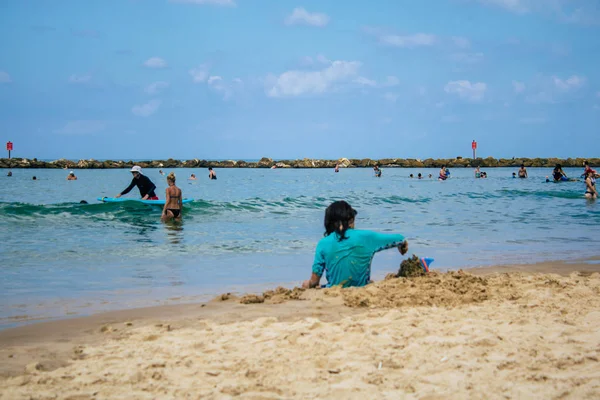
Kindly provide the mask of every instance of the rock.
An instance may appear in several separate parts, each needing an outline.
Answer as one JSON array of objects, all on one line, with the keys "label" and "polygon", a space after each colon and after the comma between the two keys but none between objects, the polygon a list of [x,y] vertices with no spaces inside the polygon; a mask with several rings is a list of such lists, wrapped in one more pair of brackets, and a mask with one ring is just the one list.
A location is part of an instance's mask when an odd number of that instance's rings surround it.
[{"label": "rock", "polygon": [[272,159],[271,158],[263,157],[258,161],[257,166],[260,168],[270,168],[274,163]]},{"label": "rock", "polygon": [[347,168],[351,166],[352,164],[349,159],[345,158],[342,158],[338,160],[338,162],[340,167]]}]

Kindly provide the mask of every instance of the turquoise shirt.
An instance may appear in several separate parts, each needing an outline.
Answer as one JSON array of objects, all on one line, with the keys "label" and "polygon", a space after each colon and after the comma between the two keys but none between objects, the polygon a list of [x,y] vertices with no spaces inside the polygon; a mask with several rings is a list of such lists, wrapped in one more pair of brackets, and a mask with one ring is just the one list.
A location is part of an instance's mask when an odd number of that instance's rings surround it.
[{"label": "turquoise shirt", "polygon": [[312,271],[320,278],[326,270],[327,286],[340,285],[344,287],[355,286],[363,286],[370,282],[371,261],[375,253],[382,250],[398,246],[406,238],[399,234],[386,234],[365,230],[348,229],[345,234],[346,238],[340,241],[338,234],[334,232],[320,240],[317,246]]}]

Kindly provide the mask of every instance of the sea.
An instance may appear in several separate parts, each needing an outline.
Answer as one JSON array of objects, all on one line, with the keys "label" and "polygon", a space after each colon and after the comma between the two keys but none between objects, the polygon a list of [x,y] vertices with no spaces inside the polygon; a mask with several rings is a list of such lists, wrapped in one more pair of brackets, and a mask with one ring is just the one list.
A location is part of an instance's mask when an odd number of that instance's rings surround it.
[{"label": "sea", "polygon": [[[161,223],[161,207],[134,202],[103,203],[96,198],[116,196],[133,178],[127,169],[93,170],[73,170],[79,180],[67,181],[67,169],[13,169],[11,178],[4,169],[0,189],[0,329],[33,322],[81,316],[110,310],[210,300],[221,293],[253,293],[278,286],[295,287],[310,276],[315,247],[324,232],[324,211],[331,202],[346,199],[358,212],[355,228],[404,234],[409,242],[409,254],[435,259],[430,268],[441,271],[482,266],[533,263],[551,260],[598,260],[600,240],[600,204],[584,197],[584,182],[545,182],[551,168],[528,168],[528,179],[511,178],[518,168],[484,168],[489,178],[476,180],[472,169],[451,169],[450,180],[437,181],[438,169],[383,168],[382,177],[375,177],[371,168],[342,168],[337,174],[331,169],[216,169],[218,180],[209,180],[206,169],[163,169],[164,173],[174,172],[184,197],[195,201],[185,205],[181,223]],[[372,262],[372,278],[377,279],[397,270],[403,257],[395,248],[377,253]],[[157,168],[142,171],[158,186],[157,196],[164,198],[167,181]],[[582,168],[564,169],[570,177],[580,177]],[[126,197],[140,198],[136,187]],[[188,179],[193,172],[199,179],[195,181]]]}]

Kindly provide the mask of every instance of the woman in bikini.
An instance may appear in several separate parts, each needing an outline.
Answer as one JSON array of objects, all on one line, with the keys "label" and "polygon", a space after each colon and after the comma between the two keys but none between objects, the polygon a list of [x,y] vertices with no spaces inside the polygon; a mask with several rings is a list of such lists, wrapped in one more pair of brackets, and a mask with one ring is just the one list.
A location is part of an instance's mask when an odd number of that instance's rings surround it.
[{"label": "woman in bikini", "polygon": [[586,174],[585,185],[586,183],[586,188],[585,197],[590,199],[594,199],[598,198],[598,193],[595,184],[595,171],[591,170],[589,170]]},{"label": "woman in bikini", "polygon": [[173,219],[177,220],[181,220],[182,202],[182,190],[175,185],[176,179],[175,175],[172,171],[167,177],[168,188],[166,190],[166,199],[162,215],[161,220],[166,221]]}]

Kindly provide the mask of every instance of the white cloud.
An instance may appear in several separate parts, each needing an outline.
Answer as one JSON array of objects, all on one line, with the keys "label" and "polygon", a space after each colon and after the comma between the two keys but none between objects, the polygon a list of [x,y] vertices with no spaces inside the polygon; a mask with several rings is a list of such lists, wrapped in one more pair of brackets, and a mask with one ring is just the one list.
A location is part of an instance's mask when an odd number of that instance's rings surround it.
[{"label": "white cloud", "polygon": [[163,90],[169,87],[169,83],[168,82],[160,81],[150,83],[144,90],[147,94],[154,95],[159,93]]},{"label": "white cloud", "polygon": [[143,65],[146,67],[150,68],[154,68],[158,69],[167,67],[167,64],[165,60],[159,57],[152,57],[145,61]]},{"label": "white cloud", "polygon": [[512,85],[515,93],[521,93],[525,91],[525,84],[522,82],[516,81],[512,81]]},{"label": "white cloud", "polygon": [[4,71],[0,71],[0,83],[8,83],[12,82],[10,75],[6,72]]},{"label": "white cloud", "polygon": [[209,85],[214,84],[218,84],[218,82],[222,82],[222,78],[219,76],[210,76],[207,81],[208,86]]},{"label": "white cloud", "polygon": [[208,77],[209,75],[209,66],[206,64],[202,64],[196,68],[189,69],[189,73],[192,77],[193,82],[198,83],[204,82]]},{"label": "white cloud", "polygon": [[392,87],[393,86],[399,85],[400,81],[397,77],[393,76],[387,76],[384,86]]},{"label": "white cloud", "polygon": [[320,94],[325,92],[332,88],[335,83],[347,81],[357,76],[361,63],[354,61],[333,61],[329,66],[319,71],[305,71],[293,70],[285,72],[278,76],[268,78],[266,92],[269,97],[284,97],[299,96],[305,94]]},{"label": "white cloud", "polygon": [[147,117],[155,113],[161,105],[161,100],[154,99],[143,105],[138,105],[134,106],[131,110],[134,115],[142,117]]},{"label": "white cloud", "polygon": [[483,53],[479,52],[477,53],[455,53],[451,55],[451,57],[454,61],[459,62],[470,64],[474,64],[483,61],[484,57]]},{"label": "white cloud", "polygon": [[595,25],[600,23],[600,13],[595,0],[585,1],[587,0],[475,0],[479,3],[504,9],[505,10],[520,15],[531,13],[537,13],[551,15],[561,22],[588,25]]},{"label": "white cloud", "polygon": [[412,48],[422,46],[431,46],[435,44],[436,40],[436,36],[429,34],[417,33],[417,34],[401,36],[402,35],[383,35],[379,37],[380,42],[386,45],[397,47]]},{"label": "white cloud", "polygon": [[207,80],[207,84],[210,89],[219,94],[223,96],[223,100],[228,100],[232,98],[236,93],[243,89],[243,81],[238,78],[233,79],[231,84],[227,82],[220,76],[210,76]]},{"label": "white cloud", "polygon": [[568,91],[573,89],[577,89],[583,86],[586,80],[585,77],[581,77],[576,75],[573,75],[565,80],[563,80],[555,76],[552,76],[554,85],[560,90],[564,91]]},{"label": "white cloud", "polygon": [[292,14],[285,18],[285,24],[290,25],[303,24],[308,25],[322,27],[327,25],[329,21],[329,17],[323,13],[311,13],[307,11],[303,8],[295,8],[292,13]]},{"label": "white cloud", "polygon": [[69,83],[78,84],[84,84],[90,82],[91,78],[92,78],[91,75],[82,75],[72,74],[69,78]]},{"label": "white cloud", "polygon": [[170,2],[175,3],[205,5],[229,6],[234,6],[236,5],[235,1],[231,0],[169,0]]},{"label": "white cloud", "polygon": [[455,46],[462,49],[466,49],[470,47],[470,42],[467,38],[454,36],[453,38],[452,36],[452,40]]},{"label": "white cloud", "polygon": [[377,82],[361,76],[360,76],[353,80],[353,82],[363,86],[377,87]]},{"label": "white cloud", "polygon": [[66,123],[64,127],[53,131],[56,133],[67,135],[80,135],[93,134],[101,131],[105,129],[106,124],[102,121],[94,120],[73,120]]},{"label": "white cloud", "polygon": [[325,56],[320,54],[316,58],[317,61],[323,64],[331,64],[331,60],[327,59]]},{"label": "white cloud", "polygon": [[467,80],[460,80],[458,81],[451,81],[446,84],[444,88],[445,92],[453,94],[457,94],[460,98],[471,101],[475,102],[480,101],[483,99],[487,86],[486,84],[481,82],[473,83]]},{"label": "white cloud", "polygon": [[396,102],[399,97],[400,96],[396,93],[388,92],[383,95],[384,99],[391,102]]},{"label": "white cloud", "polygon": [[556,76],[548,77],[539,77],[529,88],[530,95],[526,97],[526,100],[531,103],[556,103],[573,101],[582,96],[580,89],[586,84],[587,80],[584,76],[573,75],[565,79],[562,79]]}]

